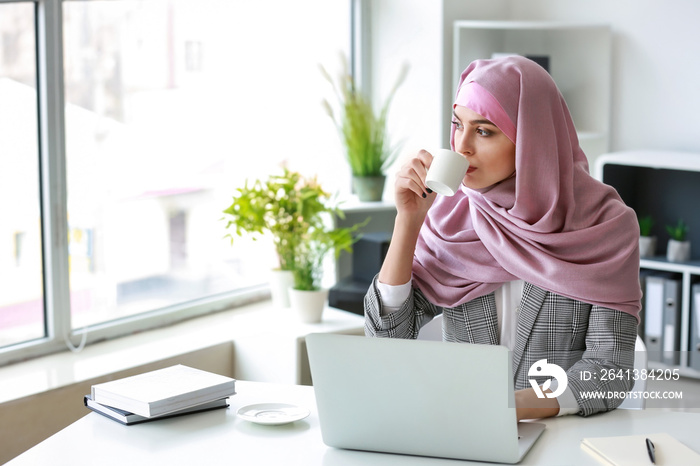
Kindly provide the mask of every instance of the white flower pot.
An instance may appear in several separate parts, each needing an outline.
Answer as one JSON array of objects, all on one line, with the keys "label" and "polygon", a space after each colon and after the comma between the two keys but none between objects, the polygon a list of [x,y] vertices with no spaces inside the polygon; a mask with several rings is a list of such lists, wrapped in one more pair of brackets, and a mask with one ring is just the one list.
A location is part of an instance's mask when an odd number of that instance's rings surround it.
[{"label": "white flower pot", "polygon": [[290,303],[288,290],[292,287],[294,283],[293,272],[291,271],[275,269],[271,271],[270,278],[270,288],[273,305],[278,308],[290,308]]},{"label": "white flower pot", "polygon": [[656,251],[657,238],[654,236],[639,236],[639,250],[641,258],[648,257],[652,257],[655,255]]},{"label": "white flower pot", "polygon": [[328,298],[328,290],[326,289],[315,291],[297,290],[290,287],[289,294],[292,309],[294,309],[302,322],[307,323],[319,323],[322,319],[322,314]]},{"label": "white flower pot", "polygon": [[684,241],[682,242],[671,239],[669,239],[667,250],[667,257],[668,261],[673,262],[685,262],[690,260],[691,252],[691,243],[688,241]]}]

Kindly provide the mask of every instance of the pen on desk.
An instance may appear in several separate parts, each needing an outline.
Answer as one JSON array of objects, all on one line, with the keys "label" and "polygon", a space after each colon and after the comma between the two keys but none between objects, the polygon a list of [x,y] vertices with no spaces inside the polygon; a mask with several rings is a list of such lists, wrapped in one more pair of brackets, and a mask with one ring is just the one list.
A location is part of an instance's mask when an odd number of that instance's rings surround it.
[{"label": "pen on desk", "polygon": [[655,459],[655,447],[651,440],[648,438],[646,438],[646,444],[649,457],[652,464],[656,464]]}]

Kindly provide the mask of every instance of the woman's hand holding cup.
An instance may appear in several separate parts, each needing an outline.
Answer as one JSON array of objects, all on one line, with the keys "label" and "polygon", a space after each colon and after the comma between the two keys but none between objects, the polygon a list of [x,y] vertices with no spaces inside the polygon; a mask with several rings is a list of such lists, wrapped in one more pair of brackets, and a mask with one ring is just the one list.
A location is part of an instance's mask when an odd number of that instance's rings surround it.
[{"label": "woman's hand holding cup", "polygon": [[425,182],[428,171],[433,159],[432,154],[425,150],[421,150],[404,164],[397,174],[395,184],[395,200],[398,212],[419,217],[421,222],[435,198],[435,194],[427,188]]},{"label": "woman's hand holding cup", "polygon": [[407,161],[402,167],[397,175],[395,186],[395,198],[398,211],[407,214],[414,214],[420,217],[421,222],[435,198],[437,193],[448,196],[455,195],[470,164],[464,156],[448,149],[438,149],[432,153],[422,149],[417,155]]}]

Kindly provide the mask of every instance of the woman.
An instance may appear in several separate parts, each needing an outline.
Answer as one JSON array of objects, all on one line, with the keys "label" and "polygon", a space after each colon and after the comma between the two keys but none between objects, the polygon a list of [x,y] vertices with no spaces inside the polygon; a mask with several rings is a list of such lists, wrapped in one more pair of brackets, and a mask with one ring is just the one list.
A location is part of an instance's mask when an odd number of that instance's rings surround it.
[{"label": "woman", "polygon": [[[378,337],[416,338],[421,327],[442,311],[443,333],[446,341],[507,345],[512,351],[518,419],[536,418],[575,413],[586,415],[613,409],[623,401],[617,394],[628,391],[634,382],[626,378],[606,377],[613,370],[632,368],[641,296],[639,281],[638,225],[635,213],[623,203],[614,190],[589,176],[586,158],[579,145],[573,122],[559,90],[547,72],[532,60],[516,57],[475,61],[462,73],[453,111],[451,147],[470,161],[470,167],[464,177],[460,191],[452,197],[437,196],[425,187],[425,177],[433,156],[422,150],[402,167],[395,182],[397,214],[391,243],[382,267],[365,297],[366,334]],[[568,388],[556,398],[539,398],[527,375],[532,365],[543,358],[567,371]],[[539,378],[540,390],[549,395],[556,389],[543,378]],[[587,397],[586,392],[596,392],[603,397]]]}]

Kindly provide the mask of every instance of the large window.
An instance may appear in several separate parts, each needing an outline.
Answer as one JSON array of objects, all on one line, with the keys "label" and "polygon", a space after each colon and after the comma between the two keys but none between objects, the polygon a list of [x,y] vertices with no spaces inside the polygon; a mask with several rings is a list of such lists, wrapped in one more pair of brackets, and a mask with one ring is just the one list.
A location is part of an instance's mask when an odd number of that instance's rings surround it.
[{"label": "large window", "polygon": [[[310,174],[316,174],[330,190],[342,189],[344,181],[333,174],[342,159],[339,141],[320,103],[329,90],[317,66],[335,67],[340,53],[350,57],[350,0],[168,0],[94,1],[44,0],[36,2],[0,3],[0,184],[4,217],[0,231],[0,283],[13,283],[0,294],[0,343],[7,361],[20,356],[9,345],[43,337],[48,352],[72,333],[102,338],[114,334],[127,319],[130,331],[173,319],[182,313],[209,312],[236,292],[263,286],[276,262],[269,243],[227,239],[222,214],[237,187],[249,178],[264,177],[283,163]],[[57,118],[36,102],[43,91],[64,110]],[[40,127],[58,128],[59,136],[44,140],[37,135]],[[39,202],[57,202],[65,217],[49,219],[52,210]],[[40,85],[44,74],[63,86]],[[52,36],[62,38],[63,47],[51,47]],[[51,169],[41,168],[40,159],[57,165]],[[63,66],[51,74],[52,62]],[[47,253],[42,267],[42,246]]]},{"label": "large window", "polygon": [[45,336],[42,278],[40,195],[38,161],[37,117],[35,16],[33,3],[0,4],[0,209],[1,213],[0,228],[0,346],[9,345]]}]

